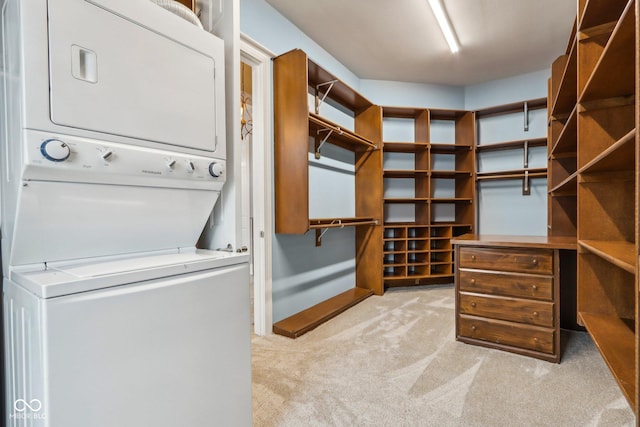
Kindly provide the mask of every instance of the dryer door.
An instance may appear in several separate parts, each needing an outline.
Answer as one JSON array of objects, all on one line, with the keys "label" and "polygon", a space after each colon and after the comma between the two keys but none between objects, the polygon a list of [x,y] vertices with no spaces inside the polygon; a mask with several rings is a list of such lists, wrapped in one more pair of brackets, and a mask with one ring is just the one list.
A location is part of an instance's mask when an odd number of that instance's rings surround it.
[{"label": "dryer door", "polygon": [[223,145],[224,133],[217,128],[224,127],[224,49],[222,40],[146,0],[48,0],[49,16],[50,93],[51,120],[56,124],[103,133],[157,142],[167,145],[197,149],[212,153],[216,151],[216,136],[220,139],[219,144]]}]

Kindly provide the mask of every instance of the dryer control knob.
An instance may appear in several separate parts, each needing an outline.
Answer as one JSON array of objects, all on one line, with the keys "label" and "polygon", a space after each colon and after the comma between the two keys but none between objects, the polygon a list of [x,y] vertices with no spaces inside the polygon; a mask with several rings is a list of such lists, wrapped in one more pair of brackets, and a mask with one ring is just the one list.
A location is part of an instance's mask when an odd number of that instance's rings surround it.
[{"label": "dryer control knob", "polygon": [[224,172],[224,165],[220,163],[214,162],[212,162],[209,166],[209,173],[214,177],[220,177]]},{"label": "dryer control knob", "polygon": [[58,162],[66,161],[69,157],[71,152],[69,146],[65,143],[57,139],[48,139],[41,144],[40,149],[42,155],[47,159],[51,161]]},{"label": "dryer control knob", "polygon": [[169,170],[173,170],[175,166],[176,162],[176,160],[169,158],[167,159],[166,160],[166,165]]},{"label": "dryer control knob", "polygon": [[194,162],[192,161],[187,161],[186,163],[187,171],[191,173],[195,171],[196,167]]},{"label": "dryer control knob", "polygon": [[100,154],[100,155],[103,160],[108,162],[112,160],[114,154],[112,150],[108,149],[103,149]]}]

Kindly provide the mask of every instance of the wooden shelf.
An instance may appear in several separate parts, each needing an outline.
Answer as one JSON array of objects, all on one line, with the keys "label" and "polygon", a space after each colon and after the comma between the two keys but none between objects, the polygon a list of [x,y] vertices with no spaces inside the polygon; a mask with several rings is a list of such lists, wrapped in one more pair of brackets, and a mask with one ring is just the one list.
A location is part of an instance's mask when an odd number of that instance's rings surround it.
[{"label": "wooden shelf", "polygon": [[570,51],[555,101],[551,111],[551,116],[555,117],[564,113],[568,113],[575,107],[577,96],[577,44],[574,42]]},{"label": "wooden shelf", "polygon": [[471,228],[472,224],[459,223],[445,222],[433,222],[430,227],[451,227],[455,229],[456,228]]},{"label": "wooden shelf", "polygon": [[384,178],[408,178],[410,179],[418,177],[425,177],[430,175],[430,172],[427,170],[384,170],[383,173]]},{"label": "wooden shelf", "polygon": [[579,31],[583,31],[606,23],[614,22],[618,20],[627,2],[626,0],[587,0],[585,5],[584,14],[579,23]]},{"label": "wooden shelf", "polygon": [[400,275],[396,276],[392,275],[384,276],[385,280],[396,280],[400,281],[404,280],[435,279],[453,279],[454,275],[453,273],[449,274],[426,274],[404,275]]},{"label": "wooden shelf", "polygon": [[373,218],[345,217],[347,218],[324,218],[320,219],[316,218],[312,219],[309,219],[309,229],[341,228],[347,226],[375,225],[378,222]]},{"label": "wooden shelf", "polygon": [[635,16],[634,1],[629,1],[624,11],[621,19],[617,24],[593,72],[588,80],[580,97],[580,103],[596,100],[627,96],[635,93]]},{"label": "wooden shelf", "polygon": [[378,148],[375,143],[347,129],[343,128],[336,124],[314,113],[309,112],[309,125],[310,135],[317,135],[323,139],[330,130],[331,134],[327,140],[327,142],[341,147],[348,150],[354,151],[358,151]]},{"label": "wooden shelf", "polygon": [[386,222],[383,224],[385,228],[403,228],[407,227],[418,228],[427,228],[431,225],[427,224],[420,224],[413,222]]},{"label": "wooden shelf", "polygon": [[[309,58],[307,62],[308,70],[308,85],[315,88],[317,85],[333,81],[335,82],[330,92],[330,100],[337,103],[350,110],[357,112],[373,105],[370,101],[361,95],[351,87],[340,80],[317,64]],[[328,87],[321,87],[319,92],[323,94]]]},{"label": "wooden shelf", "polygon": [[579,314],[585,326],[632,408],[636,408],[636,384],[637,376],[635,355],[636,345],[636,337],[634,327],[630,325],[634,320],[626,321],[617,317],[585,312],[580,311]]},{"label": "wooden shelf", "polygon": [[505,171],[487,172],[480,172],[476,174],[476,178],[478,181],[485,180],[510,179],[518,179],[523,178],[528,174],[528,178],[542,178],[547,176],[547,168],[531,168],[529,169],[518,169]]},{"label": "wooden shelf", "polygon": [[314,329],[318,326],[336,316],[372,295],[374,291],[356,287],[326,300],[320,303],[278,322],[274,323],[273,328],[274,333],[292,338],[296,338]]},{"label": "wooden shelf", "polygon": [[505,150],[509,150],[523,148],[526,142],[528,144],[529,148],[534,147],[541,147],[547,145],[547,138],[536,138],[534,139],[513,141],[481,145],[476,145],[476,151],[479,152],[500,151]]},{"label": "wooden shelf", "polygon": [[577,152],[577,104],[572,110],[558,138],[551,151],[552,157],[557,158],[562,154],[570,154],[575,156]]},{"label": "wooden shelf", "polygon": [[462,117],[469,112],[460,110],[436,109],[429,109],[430,115],[431,120],[454,120],[458,119]]},{"label": "wooden shelf", "polygon": [[384,198],[385,203],[395,203],[399,204],[414,203],[429,203],[427,202],[436,203],[471,203],[473,199],[469,198]]},{"label": "wooden shelf", "polygon": [[455,197],[457,198],[432,198],[430,199],[432,203],[472,203],[472,199],[470,198],[459,198]]},{"label": "wooden shelf", "polygon": [[542,109],[547,107],[547,98],[540,98],[536,99],[501,105],[487,108],[476,111],[476,118],[479,119],[499,115],[511,114],[515,113],[524,112],[524,103],[527,102],[528,110]]},{"label": "wooden shelf", "polygon": [[458,151],[463,151],[472,150],[472,145],[443,144],[439,143],[432,143],[430,146],[431,152],[437,154],[453,154]]},{"label": "wooden shelf", "polygon": [[632,274],[636,274],[636,265],[638,257],[635,247],[635,243],[632,243],[624,241],[605,241],[583,240],[579,240],[579,245],[583,248],[609,262],[619,267]]},{"label": "wooden shelf", "polygon": [[412,153],[422,150],[426,150],[430,147],[428,143],[423,143],[393,142],[383,142],[383,150],[386,152]]},{"label": "wooden shelf", "polygon": [[465,171],[459,170],[453,171],[435,170],[431,172],[430,176],[435,179],[445,179],[449,178],[468,177],[472,177],[472,173],[469,171]]},{"label": "wooden shelf", "polygon": [[575,172],[568,177],[549,191],[549,195],[550,194],[555,197],[564,196],[577,196],[577,177],[579,173]]},{"label": "wooden shelf", "polygon": [[623,137],[584,166],[579,171],[580,174],[609,172],[633,171],[635,167],[635,138],[636,130],[632,129]]},{"label": "wooden shelf", "polygon": [[571,159],[576,159],[577,161],[577,151],[573,151],[575,152],[570,152],[554,154],[550,156],[550,159],[554,160]]},{"label": "wooden shelf", "polygon": [[410,119],[415,118],[427,110],[423,108],[402,107],[386,106],[383,109],[383,117],[396,118],[405,118]]},{"label": "wooden shelf", "polygon": [[430,199],[428,198],[386,198],[385,197],[384,202],[385,203],[405,204],[416,203],[428,203]]}]

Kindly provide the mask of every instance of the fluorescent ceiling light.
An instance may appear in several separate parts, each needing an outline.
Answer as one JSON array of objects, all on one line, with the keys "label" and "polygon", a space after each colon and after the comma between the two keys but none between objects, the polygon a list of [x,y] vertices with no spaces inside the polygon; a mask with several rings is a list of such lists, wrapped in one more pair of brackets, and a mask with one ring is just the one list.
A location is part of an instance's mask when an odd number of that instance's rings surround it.
[{"label": "fluorescent ceiling light", "polygon": [[442,4],[442,0],[428,0],[432,10],[435,16],[443,34],[447,42],[452,53],[457,53],[460,48],[459,44],[452,26]]}]

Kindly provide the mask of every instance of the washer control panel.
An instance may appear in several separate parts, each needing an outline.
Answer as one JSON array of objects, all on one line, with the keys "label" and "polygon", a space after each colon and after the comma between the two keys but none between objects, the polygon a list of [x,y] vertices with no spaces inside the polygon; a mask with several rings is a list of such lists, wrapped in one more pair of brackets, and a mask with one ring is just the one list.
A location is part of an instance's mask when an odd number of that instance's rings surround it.
[{"label": "washer control panel", "polygon": [[53,139],[48,139],[42,142],[40,146],[40,151],[43,156],[48,160],[56,162],[66,161],[69,157],[71,152],[69,146],[64,142],[55,138],[51,138]]},{"label": "washer control panel", "polygon": [[28,136],[25,143],[27,156],[23,180],[46,180],[134,185],[212,189],[220,190],[225,180],[225,160],[217,158],[116,143],[107,142],[71,136],[54,135],[37,131],[28,131]]}]

